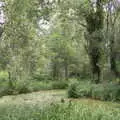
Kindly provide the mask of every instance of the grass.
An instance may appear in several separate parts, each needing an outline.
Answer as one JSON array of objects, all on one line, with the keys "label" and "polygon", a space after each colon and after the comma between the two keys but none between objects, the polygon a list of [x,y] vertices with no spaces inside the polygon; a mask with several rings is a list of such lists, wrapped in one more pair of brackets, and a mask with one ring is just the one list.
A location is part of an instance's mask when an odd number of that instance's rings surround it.
[{"label": "grass", "polygon": [[[55,81],[33,81],[31,85],[28,87],[32,87],[33,91],[39,91],[40,92],[33,92],[33,93],[17,95],[7,96],[0,98],[0,120],[119,120],[120,118],[120,104],[111,102],[105,102],[83,98],[84,96],[85,98],[87,94],[87,98],[92,93],[94,99],[95,98],[99,96],[101,97],[101,91],[103,92],[102,86],[99,86],[99,89],[97,88],[93,85],[94,89],[94,94],[91,91],[91,87],[89,83],[85,82],[78,82],[81,84],[76,83],[71,85],[70,87],[72,91],[72,93],[70,90],[71,95],[79,95],[83,99],[68,99],[65,93],[66,93],[65,90],[50,90],[53,89],[59,89],[53,87],[58,85],[58,87],[62,89],[62,87],[67,86],[65,81],[65,83],[61,82],[61,86]],[[108,88],[110,87],[112,91],[116,90],[117,89],[113,86],[114,87],[109,86]],[[20,89],[19,87],[18,85],[18,89]],[[38,90],[43,90],[41,91]]]},{"label": "grass", "polygon": [[[58,91],[49,91],[45,92],[45,91],[23,95],[13,96],[7,96],[0,99],[0,120],[119,120],[120,118],[120,104],[116,103],[108,102],[102,102],[97,100],[97,101],[89,99],[69,99],[65,98],[65,91],[60,91],[56,90]],[[64,98],[65,102],[61,102],[61,98]],[[25,101],[25,102],[23,101],[24,99]],[[7,102],[5,101],[8,100]],[[27,98],[27,102],[26,100]]]},{"label": "grass", "polygon": [[74,101],[70,103],[70,102],[55,104],[56,103],[47,106],[47,107],[42,108],[41,105],[37,104],[38,105],[20,105],[22,106],[16,105],[9,105],[1,106],[0,109],[0,120],[119,120],[120,116],[120,105],[116,106],[118,105],[116,104],[109,106],[109,102],[108,104],[100,103],[102,102],[94,103],[96,101],[86,100],[82,100],[80,101]]}]

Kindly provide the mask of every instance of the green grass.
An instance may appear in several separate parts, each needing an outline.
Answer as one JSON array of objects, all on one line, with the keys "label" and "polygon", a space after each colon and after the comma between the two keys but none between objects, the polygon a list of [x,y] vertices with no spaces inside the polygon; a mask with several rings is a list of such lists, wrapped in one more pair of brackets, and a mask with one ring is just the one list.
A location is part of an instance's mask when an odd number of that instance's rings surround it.
[{"label": "green grass", "polygon": [[36,105],[1,105],[0,110],[0,120],[119,120],[120,118],[120,106],[119,104],[107,103],[102,102],[82,99],[83,100],[75,100],[75,101],[56,104],[54,103],[45,107],[40,107],[42,106],[38,104]]},{"label": "green grass", "polygon": [[[120,104],[116,103],[109,102],[105,102],[88,99],[67,99],[65,95],[65,91],[61,90],[56,90],[52,91],[48,90],[50,91],[44,91],[31,93],[27,94],[23,94],[15,96],[6,96],[1,98],[0,101],[0,120],[119,120],[120,118]],[[64,103],[62,100],[60,99],[64,99]]]}]

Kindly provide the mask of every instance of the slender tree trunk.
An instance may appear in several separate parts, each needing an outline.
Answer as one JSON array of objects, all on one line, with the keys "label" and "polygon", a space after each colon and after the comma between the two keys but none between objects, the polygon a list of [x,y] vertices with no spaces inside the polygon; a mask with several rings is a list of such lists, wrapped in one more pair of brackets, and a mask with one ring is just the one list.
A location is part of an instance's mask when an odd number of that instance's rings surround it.
[{"label": "slender tree trunk", "polygon": [[120,72],[118,70],[116,63],[116,56],[115,43],[115,29],[113,25],[112,37],[111,35],[110,42],[110,56],[109,54],[110,60],[110,68],[112,72],[115,76],[116,78],[120,78]]},{"label": "slender tree trunk", "polygon": [[69,77],[68,72],[68,64],[65,64],[65,79],[68,80],[68,75]]},{"label": "slender tree trunk", "polygon": [[14,88],[12,79],[10,70],[8,73],[9,77],[9,86],[11,89]]},{"label": "slender tree trunk", "polygon": [[[120,74],[117,68],[117,65],[116,65],[116,56],[114,52],[112,52],[112,50],[111,50],[111,55],[110,55],[111,70],[114,74],[116,78],[120,78]],[[111,48],[112,49],[112,48]]]}]

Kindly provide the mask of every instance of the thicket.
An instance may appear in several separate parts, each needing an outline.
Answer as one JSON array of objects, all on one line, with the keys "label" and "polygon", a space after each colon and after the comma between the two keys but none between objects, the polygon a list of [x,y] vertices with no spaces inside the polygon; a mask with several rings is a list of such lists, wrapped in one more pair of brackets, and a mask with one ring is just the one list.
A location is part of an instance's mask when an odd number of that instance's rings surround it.
[{"label": "thicket", "polygon": [[94,84],[90,82],[76,82],[74,83],[73,83],[69,86],[68,91],[68,97],[73,98],[91,98],[99,100],[108,101],[120,101],[120,85],[117,83],[108,83]]},{"label": "thicket", "polygon": [[46,90],[61,89],[66,89],[68,87],[69,81],[61,80],[50,80],[45,78],[47,77],[45,77],[42,79],[41,75],[40,77],[36,76],[35,78],[35,76],[31,78],[32,79],[18,81],[14,82],[14,85],[11,89],[11,86],[9,86],[9,82],[8,73],[4,71],[2,72],[0,72],[0,96],[10,95],[14,95],[19,94],[33,92],[42,90]]}]

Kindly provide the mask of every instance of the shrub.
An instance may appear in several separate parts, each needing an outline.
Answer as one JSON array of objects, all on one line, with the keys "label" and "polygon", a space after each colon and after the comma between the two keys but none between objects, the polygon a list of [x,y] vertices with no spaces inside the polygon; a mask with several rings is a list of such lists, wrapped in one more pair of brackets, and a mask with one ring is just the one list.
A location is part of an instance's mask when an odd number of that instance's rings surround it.
[{"label": "shrub", "polygon": [[15,93],[16,92],[12,89],[6,86],[5,88],[0,89],[0,97],[8,95],[11,95]]},{"label": "shrub", "polygon": [[107,92],[102,84],[98,85],[100,84],[96,85],[95,84],[92,88],[91,98],[92,97],[94,99],[107,100],[107,96],[108,98],[107,93]]},{"label": "shrub", "polygon": [[52,80],[52,79],[49,75],[45,74],[41,74],[38,72],[39,73],[35,73],[32,78],[33,80],[40,81]]},{"label": "shrub", "polygon": [[78,82],[71,84],[68,89],[68,97],[77,98],[79,97],[78,94],[77,90]]},{"label": "shrub", "polygon": [[116,101],[120,100],[120,85],[111,83],[101,84],[92,84],[88,82],[80,83],[82,82],[76,82],[78,83],[74,83],[69,86],[68,91],[68,97],[77,98],[85,97],[90,98],[102,100],[109,101]]},{"label": "shrub", "polygon": [[0,86],[0,96],[10,95],[17,94],[27,93],[35,91],[45,90],[60,89],[64,89],[68,87],[68,81],[53,81],[47,80],[43,81],[27,80],[20,80],[22,81],[17,81],[15,85],[14,84],[14,88],[10,88],[7,81],[4,86],[3,83],[1,88]]},{"label": "shrub", "polygon": [[55,89],[66,89],[68,86],[68,81],[62,80],[63,81],[58,80],[60,81],[54,81],[52,84],[52,88]]},{"label": "shrub", "polygon": [[21,80],[20,82],[19,80],[16,84],[14,90],[15,88],[16,93],[20,94],[24,93],[28,93],[32,91],[31,87],[30,86],[30,82],[27,80]]},{"label": "shrub", "polygon": [[66,81],[53,81],[49,80],[41,81],[33,81],[32,79],[31,85],[30,85],[33,91],[46,90],[59,89],[64,89],[68,87],[68,82]]},{"label": "shrub", "polygon": [[20,94],[24,93],[28,93],[32,92],[32,90],[29,86],[22,84],[24,85],[19,86],[16,90],[16,93]]},{"label": "shrub", "polygon": [[68,91],[68,97],[78,98],[83,97],[90,97],[91,96],[91,92],[92,86],[89,85],[89,81],[88,83],[87,81],[85,85],[84,82],[75,82],[77,83],[73,83],[69,86]]},{"label": "shrub", "polygon": [[104,84],[94,85],[94,87],[92,89],[92,98],[103,100],[107,100],[114,101],[120,100],[120,85],[111,83],[105,83],[107,84],[102,85]]},{"label": "shrub", "polygon": [[52,89],[52,84],[51,86],[52,82],[51,84],[52,81],[32,81],[31,86],[32,90],[35,91],[44,90],[48,90]]}]

